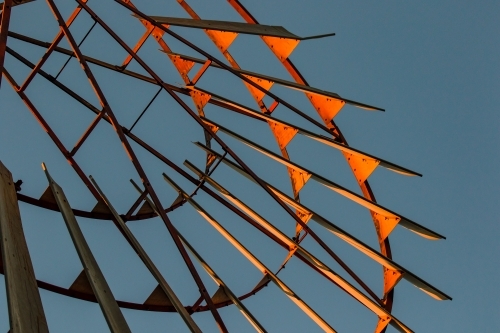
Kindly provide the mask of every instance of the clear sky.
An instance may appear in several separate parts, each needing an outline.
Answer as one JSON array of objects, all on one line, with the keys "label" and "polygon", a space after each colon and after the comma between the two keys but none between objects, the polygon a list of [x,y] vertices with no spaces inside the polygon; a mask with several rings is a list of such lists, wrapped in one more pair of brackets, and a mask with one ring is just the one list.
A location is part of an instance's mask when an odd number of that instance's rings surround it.
[{"label": "clear sky", "polygon": [[[338,93],[343,97],[384,108],[387,112],[372,112],[346,105],[335,120],[352,146],[423,174],[423,177],[406,177],[379,167],[369,179],[379,203],[445,236],[447,240],[429,241],[399,226],[390,236],[394,260],[452,297],[453,301],[436,301],[402,280],[396,288],[393,314],[417,332],[500,332],[499,243],[499,201],[500,81],[499,1],[445,1],[421,3],[390,1],[241,1],[261,24],[280,25],[300,36],[335,32],[337,36],[301,42],[290,58],[312,86]],[[90,210],[96,202],[5,80],[0,91],[0,159],[23,184],[22,193],[38,198],[48,184],[39,164],[45,161],[55,180],[63,187],[73,208]],[[82,269],[60,214],[20,203],[23,223],[37,279],[68,288]],[[157,285],[111,222],[77,219],[117,299],[142,303]],[[339,332],[368,332],[374,329],[377,317],[294,258],[279,276]],[[133,131],[179,165],[187,158],[201,168],[205,157],[190,141],[205,141],[201,129],[165,92],[161,93]],[[76,157],[86,174],[92,174],[120,211],[125,213],[137,196],[128,179],[140,181],[110,126],[101,122]],[[169,214],[169,218],[238,295],[249,291],[262,276],[188,205]],[[161,221],[156,219],[128,224],[184,303],[193,304],[198,292]],[[93,118],[93,114],[38,76],[26,92],[68,148],[72,147]],[[311,181],[301,191],[302,202],[374,247],[377,243],[370,217],[366,210]],[[40,290],[51,332],[104,332],[108,330],[98,305]],[[270,332],[320,332],[319,328],[272,285],[244,302]],[[129,127],[159,88],[92,66],[93,71],[120,123]],[[338,183],[359,192],[341,153],[298,135],[288,147],[293,160]],[[287,253],[202,193],[195,198],[269,267],[277,270]],[[290,236],[295,225],[263,191],[222,165],[213,176]],[[239,36],[229,49],[242,68],[290,80],[288,74],[257,36]],[[13,8],[10,30],[50,42],[59,29],[44,0]],[[382,290],[381,267],[313,223],[312,227],[377,293]],[[272,150],[279,151],[269,130],[262,123],[207,105],[207,116]],[[222,133],[221,137],[263,178],[290,194],[286,169]],[[115,2],[90,0],[89,4],[131,46],[142,35],[143,27]],[[124,314],[133,332],[182,332],[186,330],[178,314],[124,310]],[[242,83],[228,74],[211,68],[199,82],[199,86],[257,109]],[[161,178],[164,171],[189,192],[194,187],[138,147],[133,145],[165,207],[176,198],[176,194]],[[119,65],[126,53],[99,27],[94,28],[81,48],[85,54]],[[149,39],[139,54],[168,83],[181,84],[182,80],[156,43]],[[225,0],[188,2],[205,19],[243,21]],[[74,58],[58,78],[98,107],[98,102]],[[136,1],[134,5],[149,15],[188,17],[175,0]],[[276,86],[271,90],[319,121],[315,112],[302,93]],[[252,332],[252,328],[232,306],[219,310],[231,332]],[[221,60],[222,56],[201,31],[172,28]],[[7,45],[35,63],[45,50],[10,38]],[[7,332],[9,327],[3,275],[0,279],[0,331]],[[311,130],[318,130],[280,105],[273,115]],[[9,55],[4,66],[22,83],[29,70]],[[303,245],[342,275],[346,275],[315,243],[307,239]],[[72,29],[78,41],[93,23],[83,12]],[[55,76],[67,58],[57,53],[42,68]],[[208,312],[192,316],[205,332],[217,331]],[[201,57],[176,41],[165,38],[175,52]],[[71,1],[57,1],[65,18],[77,4]],[[213,293],[217,287],[197,265],[208,290]],[[144,73],[137,63],[133,62],[128,69]]]}]

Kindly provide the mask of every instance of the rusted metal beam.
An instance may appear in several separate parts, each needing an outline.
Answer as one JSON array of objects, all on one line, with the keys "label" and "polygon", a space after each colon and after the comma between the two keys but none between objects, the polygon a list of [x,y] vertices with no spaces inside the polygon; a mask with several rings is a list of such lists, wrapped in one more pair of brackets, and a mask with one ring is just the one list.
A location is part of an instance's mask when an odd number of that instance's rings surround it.
[{"label": "rusted metal beam", "polygon": [[[78,211],[77,213],[80,214],[84,214],[80,216],[99,218],[105,218],[109,219],[110,218],[109,215],[100,214],[104,216],[98,216],[94,213],[88,216],[83,212]],[[145,143],[140,141],[136,141],[139,138],[135,137],[133,137],[131,138],[135,139],[133,140],[144,146],[142,147],[150,151],[151,147],[146,146]],[[39,204],[33,201],[26,198],[23,199],[26,201],[28,201],[32,203],[33,204]],[[51,209],[55,209],[52,207],[47,207],[47,203],[43,206]],[[440,299],[450,299],[446,297],[444,298],[443,298],[440,295]],[[150,215],[151,216],[147,215],[148,217],[152,217],[155,215],[150,214]],[[428,288],[424,286],[423,290],[427,290]],[[157,157],[159,157],[159,155],[154,155]],[[95,113],[98,110],[94,110]],[[126,134],[129,136],[130,136],[130,134]],[[158,154],[156,151],[155,154]],[[43,46],[43,43],[42,45],[39,46]],[[179,170],[175,170],[178,171],[179,173]],[[111,67],[111,66],[112,65],[108,66]],[[134,217],[131,218],[134,219]],[[20,37],[23,38],[25,37]]]},{"label": "rusted metal beam", "polygon": [[118,333],[126,333],[131,331],[122,313],[119,308],[111,290],[94,257],[89,247],[74,215],[69,204],[62,188],[53,180],[44,164],[41,165],[44,170],[48,180],[50,188],[63,217],[81,262],[88,281],[91,286],[100,306],[109,328],[111,332]]},{"label": "rusted metal beam", "polygon": [[[47,50],[25,80],[23,84],[19,87],[19,91],[24,91],[28,86],[37,73],[52,53],[64,36],[62,29],[61,28],[59,32],[56,36],[53,41],[50,45]],[[81,7],[78,6],[73,12],[70,16],[66,22],[66,24],[69,28],[81,11]],[[82,0],[86,2],[88,0]]]},{"label": "rusted metal beam", "polygon": [[263,333],[267,332],[264,328],[253,315],[225,283],[199,254],[187,241],[179,232],[182,241],[188,248],[193,255],[199,262],[205,270],[213,279],[219,286],[219,287],[236,306],[257,332]]},{"label": "rusted metal beam", "polygon": [[60,140],[28,97],[25,92],[18,90],[18,85],[10,74],[4,69],[4,75],[9,83],[17,93],[22,100],[35,118],[39,123],[42,128],[49,136],[69,163],[73,168],[83,182],[96,199],[100,198],[98,194],[90,183],[82,170]]},{"label": "rusted metal beam", "polygon": [[6,50],[7,46],[7,40],[10,20],[12,3],[12,0],[6,0],[3,4],[0,19],[0,86],[1,88],[2,75],[5,57]]},{"label": "rusted metal beam", "polygon": [[6,283],[7,301],[9,312],[10,329],[12,333],[29,333],[34,332],[47,333],[49,332],[41,300],[37,286],[34,272],[29,252],[24,235],[16,194],[14,183],[12,176],[8,169],[0,161],[0,246]]},{"label": "rusted metal beam", "polygon": [[[206,211],[194,200],[187,195],[173,180],[163,173],[164,179],[192,205],[198,212],[208,222],[256,267],[264,274],[268,274],[272,281],[317,324],[323,329],[328,332],[336,332],[333,328],[317,314],[275,275],[222,226]],[[309,262],[314,265],[338,284],[342,288],[347,291],[360,302],[381,318],[388,318],[387,322],[400,332],[409,333],[414,332],[385,309],[375,302],[367,297],[347,282],[331,271],[320,262],[316,262],[312,259],[308,258]],[[303,250],[301,254],[305,255]]]}]

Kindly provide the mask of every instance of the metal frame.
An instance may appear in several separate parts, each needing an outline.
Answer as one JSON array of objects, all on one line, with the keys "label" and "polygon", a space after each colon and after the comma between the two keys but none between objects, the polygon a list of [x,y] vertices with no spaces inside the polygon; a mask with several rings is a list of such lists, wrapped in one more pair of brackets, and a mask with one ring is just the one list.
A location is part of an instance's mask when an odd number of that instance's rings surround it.
[{"label": "metal frame", "polygon": [[[314,321],[327,331],[334,331],[328,324],[294,294],[275,274],[266,267],[213,219],[192,198],[200,189],[289,251],[282,267],[294,255],[376,313],[379,318],[375,332],[384,332],[389,323],[402,332],[412,331],[391,315],[394,296],[394,287],[403,277],[436,299],[452,299],[391,260],[389,234],[396,225],[400,224],[430,239],[439,239],[444,237],[377,204],[367,179],[378,165],[406,175],[421,175],[410,170],[350,147],[333,119],[346,103],[373,110],[382,109],[343,98],[336,94],[311,87],[288,57],[301,40],[322,37],[326,35],[301,38],[280,27],[263,26],[236,0],[227,0],[247,23],[202,20],[184,0],[177,1],[193,19],[162,18],[145,15],[128,0],[114,0],[137,18],[146,29],[133,48],[129,46],[88,6],[87,0],[74,0],[79,4],[65,22],[53,0],[46,1],[61,29],[50,44],[8,30],[11,13],[12,0],[6,0],[1,14],[0,39],[0,70],[5,78],[61,152],[97,201],[96,207],[91,211],[72,209],[57,196],[55,200],[45,193],[39,200],[17,192],[17,199],[43,208],[62,212],[66,220],[76,221],[75,216],[112,220],[158,281],[159,286],[171,303],[164,305],[138,304],[119,301],[102,301],[93,285],[94,294],[80,290],[65,289],[42,281],[37,281],[39,287],[76,298],[128,308],[155,311],[177,311],[192,332],[200,331],[190,314],[201,311],[210,311],[221,332],[228,331],[217,309],[235,303],[257,331],[266,331],[240,301],[259,292],[271,280],[287,292]],[[265,275],[264,280],[247,294],[237,298],[172,224],[167,214],[187,202],[191,204],[220,232],[248,257]],[[187,167],[199,177],[192,176],[134,134],[132,130],[162,90],[168,93],[201,127],[205,134],[206,144],[197,143],[205,151],[207,160],[204,173],[188,162]],[[112,125],[142,183],[139,197],[125,214],[118,214],[93,179],[89,180],[75,159],[79,150],[101,121]],[[191,306],[183,306],[125,225],[127,221],[148,219],[157,216],[163,221],[200,292],[200,298]],[[310,177],[368,208],[372,216],[381,251],[374,250],[301,204],[299,192]],[[36,75],[40,75],[93,112],[96,116],[71,150],[67,149],[24,91]],[[89,62],[158,86],[157,92],[129,129],[120,124],[90,68]],[[341,150],[350,166],[362,192],[360,196],[294,163],[285,148],[297,133]],[[291,240],[209,177],[222,161],[259,185],[296,223],[295,236]],[[379,297],[338,257],[322,239],[306,225],[312,219],[384,266],[383,296]],[[227,49],[240,32],[259,35],[291,75],[295,82],[242,70]],[[277,155],[205,117],[204,106],[208,103],[268,123],[283,156]],[[229,134],[253,148],[287,166],[294,198],[287,196],[259,177],[218,135],[218,131]],[[181,195],[170,207],[163,207],[129,141],[136,143],[196,186],[193,194],[188,195],[164,174],[165,178]],[[262,113],[195,86],[209,68],[221,69],[242,80]],[[120,67],[83,55],[79,47],[97,24],[126,51],[127,55]],[[166,83],[137,54],[149,37],[154,38],[179,72],[186,85],[182,88]],[[99,109],[56,79],[73,56],[77,59],[100,103]],[[299,245],[308,234],[370,295],[365,295],[341,278]],[[168,28],[170,24],[204,29],[207,35],[222,53],[230,65],[224,63]],[[270,91],[274,83],[304,92],[322,120],[322,124]],[[331,139],[272,117],[273,111],[280,105],[297,114],[323,132],[332,135]],[[35,65],[7,45],[7,36],[46,48],[44,55]],[[209,295],[187,251],[186,246],[228,297],[218,298]],[[3,66],[6,52],[32,70],[20,86]],[[89,15],[95,22],[81,41],[77,44],[69,28],[82,11]],[[69,55],[69,59],[54,78],[41,68],[53,52]],[[164,35],[175,39],[203,56],[206,60],[174,53],[167,44]],[[133,59],[149,74],[149,77],[126,69]],[[191,96],[196,107],[195,113],[177,94]],[[189,73],[195,63],[204,64],[191,79]],[[72,49],[68,50],[57,45],[65,37]],[[220,154],[210,148],[213,141],[225,152]],[[264,95],[274,100],[269,107],[263,103]],[[206,182],[215,188],[222,196],[207,188]],[[53,192],[55,184],[47,174]],[[142,208],[134,214],[142,202]],[[230,156],[236,163],[229,161]]]}]

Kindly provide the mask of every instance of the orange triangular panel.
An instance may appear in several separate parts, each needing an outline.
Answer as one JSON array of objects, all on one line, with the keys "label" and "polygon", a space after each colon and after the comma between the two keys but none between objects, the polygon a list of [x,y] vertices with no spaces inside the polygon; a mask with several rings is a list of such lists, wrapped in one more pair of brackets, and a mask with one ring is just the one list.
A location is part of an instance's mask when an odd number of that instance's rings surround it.
[{"label": "orange triangular panel", "polygon": [[294,192],[294,196],[296,196],[309,179],[311,176],[311,174],[294,169],[295,168],[288,167],[288,171],[291,179],[292,184],[292,188]]},{"label": "orange triangular panel", "polygon": [[[312,213],[308,212],[306,212],[296,209],[296,214],[306,225],[312,216]],[[297,236],[303,228],[302,227],[299,223],[296,224],[296,228],[295,235]]]},{"label": "orange triangular panel", "polygon": [[[161,39],[163,36],[165,32],[159,28],[157,27],[155,27],[152,32],[151,35],[157,40]],[[166,26],[167,28],[169,27],[167,26]]]},{"label": "orange triangular panel", "polygon": [[331,121],[338,113],[345,104],[344,101],[316,94],[306,93],[307,97],[308,97],[320,116],[322,120],[323,120],[325,124],[329,124]]},{"label": "orange triangular panel", "polygon": [[225,52],[229,47],[238,35],[238,33],[232,32],[223,31],[211,30],[205,30],[210,39],[215,43],[217,47],[221,52]]},{"label": "orange triangular panel", "polygon": [[207,159],[206,164],[207,166],[211,166],[216,159],[217,161],[218,156],[209,153],[208,155],[207,153]]},{"label": "orange triangular panel", "polygon": [[174,65],[185,82],[189,84],[190,80],[188,76],[189,71],[193,68],[195,62],[187,60],[184,59],[177,55],[168,54],[168,56]]},{"label": "orange triangular panel", "polygon": [[280,148],[280,149],[284,149],[290,141],[291,141],[298,131],[297,129],[284,125],[283,124],[271,121],[267,121],[277,141]]},{"label": "orange triangular panel", "polygon": [[271,50],[278,58],[281,62],[285,61],[293,51],[298,44],[300,40],[276,37],[266,36],[262,36],[262,38],[267,45],[268,45]]},{"label": "orange triangular panel", "polygon": [[[248,75],[243,75],[258,85],[266,90],[270,89],[274,83],[275,82],[255,77]],[[257,102],[261,101],[265,95],[265,93],[257,89],[253,86],[249,84],[246,82],[244,82],[247,87],[254,98]]]},{"label": "orange triangular panel", "polygon": [[370,175],[373,172],[380,162],[379,160],[371,158],[364,156],[342,152],[349,164],[356,178],[359,183],[363,183]]},{"label": "orange triangular panel", "polygon": [[403,276],[402,272],[395,270],[388,269],[384,267],[384,293],[386,294],[390,292],[401,279]]},{"label": "orange triangular panel", "polygon": [[380,214],[376,213],[373,213],[375,218],[378,222],[379,226],[379,232],[381,239],[381,240],[385,240],[389,235],[398,223],[400,220],[400,218],[396,216],[392,215],[388,216],[384,216]]},{"label": "orange triangular panel", "polygon": [[211,97],[211,95],[209,94],[204,93],[198,90],[191,90],[190,92],[190,96],[191,96],[200,116],[204,116],[204,112],[203,107],[207,104]]},{"label": "orange triangular panel", "polygon": [[211,123],[204,121],[205,125],[207,125],[212,133],[216,133],[219,129],[219,127],[215,125],[214,125]]}]

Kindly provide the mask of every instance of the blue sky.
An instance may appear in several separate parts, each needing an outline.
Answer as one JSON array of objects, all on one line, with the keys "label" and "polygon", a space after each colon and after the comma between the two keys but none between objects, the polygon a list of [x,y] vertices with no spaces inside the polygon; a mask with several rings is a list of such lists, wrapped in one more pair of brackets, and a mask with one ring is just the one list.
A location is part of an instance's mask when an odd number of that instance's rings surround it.
[{"label": "blue sky", "polygon": [[[384,108],[386,112],[372,112],[346,106],[335,119],[352,146],[421,173],[423,177],[408,178],[379,167],[369,179],[379,203],[447,237],[440,241],[428,241],[398,226],[390,236],[394,260],[453,297],[453,301],[435,301],[403,280],[397,286],[393,313],[416,332],[492,332],[500,330],[498,274],[499,198],[498,193],[500,156],[497,144],[500,138],[498,105],[500,88],[498,2],[443,1],[438,3],[303,1],[241,1],[262,24],[281,25],[299,36],[336,32],[336,37],[301,42],[290,58],[312,86],[337,93],[347,98]],[[95,201],[4,79],[0,93],[0,159],[23,184],[23,193],[38,198],[48,184],[39,164],[45,161],[54,178],[64,189],[73,207],[91,210]],[[82,269],[60,214],[21,204],[23,223],[37,278],[67,288]],[[143,302],[157,284],[110,222],[77,219],[117,299]],[[292,260],[280,276],[339,332],[362,332],[374,330],[375,316],[299,262]],[[84,145],[76,157],[86,174],[92,174],[120,211],[126,211],[137,196],[127,179],[139,180],[111,128],[102,122]],[[186,158],[201,167],[204,157],[190,141],[203,141],[203,132],[163,91],[133,131],[180,165]],[[245,293],[257,283],[262,275],[206,224],[188,205],[168,215],[176,226],[237,293]],[[182,300],[191,304],[197,297],[196,289],[161,220],[130,223],[130,227]],[[65,144],[70,148],[94,117],[90,113],[38,76],[26,91]],[[371,245],[377,244],[368,212],[310,181],[300,193],[304,203]],[[107,332],[107,327],[97,304],[71,299],[42,290],[41,295],[51,332]],[[316,332],[319,328],[271,285],[245,303],[270,332]],[[129,127],[158,88],[92,67],[120,123]],[[288,147],[292,159],[353,190],[359,191],[340,153],[298,136]],[[276,269],[287,253],[206,196],[200,195],[197,200],[266,264]],[[221,165],[213,176],[290,235],[294,223],[258,188]],[[239,36],[229,49],[242,68],[288,79],[287,73],[256,36]],[[45,2],[39,0],[13,9],[11,30],[51,42],[58,28]],[[381,289],[381,268],[317,226],[311,227],[379,293]],[[277,152],[270,130],[253,120],[208,106],[206,115]],[[123,310],[133,332],[181,332],[186,328],[177,314]],[[285,169],[221,133],[221,137],[263,178],[290,193]],[[131,46],[141,36],[143,28],[113,1],[88,2]],[[241,83],[227,74],[210,68],[198,85],[255,108],[254,102]],[[194,188],[172,171],[133,145],[163,203],[168,206],[177,195],[160,177],[165,171],[189,191]],[[84,53],[119,65],[126,54],[97,26],[82,46]],[[166,82],[180,84],[180,76],[151,39],[139,53]],[[189,1],[202,18],[241,21],[232,8],[224,1]],[[71,61],[59,79],[98,105],[76,61]],[[135,3],[146,14],[187,17],[176,0]],[[302,94],[276,86],[271,90],[311,116],[317,115]],[[220,310],[231,332],[252,332],[243,318],[233,307]],[[201,32],[182,28],[172,29],[221,59],[221,55]],[[9,38],[8,45],[35,63],[44,50]],[[3,276],[0,280],[0,332],[9,330]],[[9,55],[4,65],[21,83],[29,71]],[[312,127],[280,105],[273,115],[314,131]],[[304,246],[340,273],[346,276],[314,242],[306,239]],[[84,12],[72,28],[78,41],[93,23]],[[67,58],[56,53],[42,69],[55,75]],[[193,315],[205,332],[217,331],[209,313]],[[198,56],[176,41],[165,38],[174,51]],[[72,2],[57,1],[65,18],[76,5]],[[203,280],[212,293],[217,289],[198,265]],[[135,62],[128,69],[143,72]]]}]

